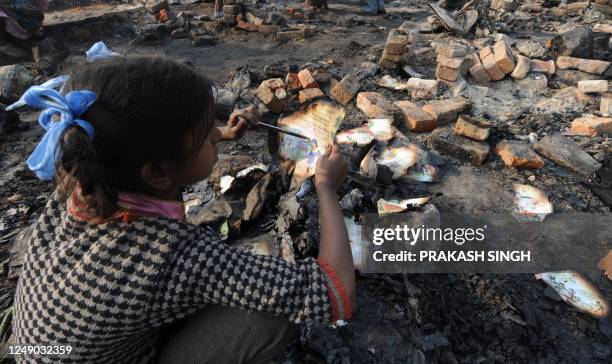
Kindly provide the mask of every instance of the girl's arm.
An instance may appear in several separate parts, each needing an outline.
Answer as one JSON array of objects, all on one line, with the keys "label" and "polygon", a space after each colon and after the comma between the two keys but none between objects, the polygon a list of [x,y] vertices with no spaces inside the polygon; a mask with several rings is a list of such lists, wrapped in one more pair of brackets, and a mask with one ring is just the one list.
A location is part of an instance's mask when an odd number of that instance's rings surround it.
[{"label": "girl's arm", "polygon": [[342,157],[338,145],[327,146],[325,154],[320,159],[317,165],[315,180],[315,184],[319,202],[319,207],[321,234],[319,249],[319,257],[321,257],[331,265],[339,277],[350,300],[351,306],[355,306],[355,283],[354,268],[348,234],[342,213],[337,198],[336,191],[346,176],[346,164]]}]

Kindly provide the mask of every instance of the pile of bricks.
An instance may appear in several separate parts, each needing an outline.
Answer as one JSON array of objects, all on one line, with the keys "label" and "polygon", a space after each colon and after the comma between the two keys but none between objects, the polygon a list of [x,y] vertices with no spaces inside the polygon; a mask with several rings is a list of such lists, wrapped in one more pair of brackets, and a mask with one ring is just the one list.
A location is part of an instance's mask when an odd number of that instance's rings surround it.
[{"label": "pile of bricks", "polygon": [[303,39],[309,37],[316,31],[316,27],[303,25],[293,28],[284,28],[276,24],[274,18],[269,14],[266,16],[259,15],[255,12],[250,10],[239,2],[242,0],[224,0],[224,5],[223,9],[224,13],[223,22],[226,24],[231,25],[250,32],[257,32],[267,34],[276,34],[278,41],[285,41],[293,39]]},{"label": "pile of bricks", "polygon": [[297,97],[300,103],[307,103],[325,96],[314,76],[307,68],[300,71],[292,70],[288,72],[284,81],[279,78],[270,79],[263,81],[257,89],[256,94],[258,98],[265,106],[270,111],[277,114],[281,113],[285,110],[290,99]]},{"label": "pile of bricks", "polygon": [[408,51],[410,43],[410,33],[406,30],[401,28],[397,29],[391,30],[386,41],[385,47],[380,60],[379,63],[382,67],[392,70],[397,68],[400,63],[401,57]]}]

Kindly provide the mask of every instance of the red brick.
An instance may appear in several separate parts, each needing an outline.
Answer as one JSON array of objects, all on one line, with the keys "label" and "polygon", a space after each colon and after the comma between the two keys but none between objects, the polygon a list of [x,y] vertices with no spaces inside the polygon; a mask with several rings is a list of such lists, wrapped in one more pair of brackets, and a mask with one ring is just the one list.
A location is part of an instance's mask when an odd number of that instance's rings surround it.
[{"label": "red brick", "polygon": [[448,81],[456,81],[459,77],[461,74],[460,69],[455,69],[443,66],[442,64],[437,64],[436,69],[436,78]]},{"label": "red brick", "polygon": [[481,58],[482,63],[485,70],[490,76],[491,80],[495,81],[503,79],[505,75],[504,73],[495,62],[495,58],[493,54],[490,54],[484,58]]},{"label": "red brick", "polygon": [[277,98],[274,92],[268,87],[262,83],[257,90],[257,96],[271,112],[277,113],[281,113],[285,107],[285,103]]},{"label": "red brick", "polygon": [[530,71],[533,72],[540,72],[550,74],[555,74],[556,69],[555,64],[555,62],[551,60],[550,61],[546,61],[534,59],[530,59]]},{"label": "red brick", "polygon": [[303,89],[314,88],[319,88],[319,86],[315,79],[311,73],[308,69],[303,69],[298,73],[298,77],[302,86]]},{"label": "red brick", "polygon": [[482,48],[479,53],[479,54],[481,60],[488,56],[488,55],[493,54],[493,48],[489,46]]},{"label": "red brick", "polygon": [[544,166],[544,162],[542,158],[532,150],[528,144],[518,141],[513,141],[503,140],[496,145],[496,152],[501,158],[505,165],[509,167],[513,167],[519,169],[539,169]]},{"label": "red brick", "polygon": [[385,50],[387,54],[394,55],[400,55],[404,53],[410,41],[409,36],[397,30],[391,30],[387,39],[385,46]]},{"label": "red brick", "polygon": [[407,129],[416,132],[427,132],[433,130],[437,127],[437,123],[434,117],[424,111],[415,104],[409,101],[398,101],[393,104],[398,107],[403,117],[404,123]]},{"label": "red brick", "polygon": [[357,96],[356,105],[368,118],[378,118],[393,117],[398,112],[398,108],[387,100],[381,94],[374,92],[360,92]]},{"label": "red brick", "polygon": [[578,87],[581,92],[585,93],[589,93],[608,92],[608,80],[584,80],[578,82]]},{"label": "red brick", "polygon": [[515,66],[515,62],[512,54],[510,48],[504,40],[500,40],[495,44],[494,49],[494,56],[495,62],[504,74],[509,74],[514,70]]},{"label": "red brick", "polygon": [[605,61],[597,60],[584,59],[566,56],[559,56],[556,61],[556,64],[559,69],[574,69],[579,70],[583,72],[594,74],[603,74],[610,67],[610,62]]},{"label": "red brick", "polygon": [[446,46],[440,46],[436,47],[436,53],[443,56],[450,57],[462,57],[466,56],[468,50],[466,46],[462,45],[448,45]]},{"label": "red brick", "polygon": [[286,88],[286,85],[282,79],[278,78],[272,78],[274,79],[269,79],[262,82],[262,84],[269,88],[271,91],[275,91],[280,88]]},{"label": "red brick", "polygon": [[612,97],[602,97],[600,103],[600,111],[603,115],[612,116]]},{"label": "red brick", "polygon": [[461,135],[474,140],[482,141],[486,140],[489,136],[490,132],[490,128],[484,127],[476,120],[466,115],[459,116],[455,125],[454,132],[456,134]]},{"label": "red brick", "polygon": [[434,117],[439,125],[444,125],[456,121],[458,114],[467,111],[470,107],[469,101],[461,97],[444,100],[434,101],[423,106],[423,110]]},{"label": "red brick", "polygon": [[381,60],[389,61],[390,62],[399,63],[401,58],[401,55],[396,55],[390,54],[385,50],[384,50],[381,57]]},{"label": "red brick", "polygon": [[570,133],[577,135],[597,136],[603,134],[612,134],[612,117],[598,117],[591,115],[583,115],[585,116],[576,119],[572,121],[570,129]]},{"label": "red brick", "polygon": [[305,89],[300,91],[299,94],[299,101],[300,103],[304,103],[309,102],[317,98],[323,97],[326,95],[318,88],[308,88],[310,89]]},{"label": "red brick", "polygon": [[357,93],[361,86],[359,78],[355,75],[351,74],[348,74],[339,82],[331,89],[331,96],[341,104],[346,105],[350,102]]}]

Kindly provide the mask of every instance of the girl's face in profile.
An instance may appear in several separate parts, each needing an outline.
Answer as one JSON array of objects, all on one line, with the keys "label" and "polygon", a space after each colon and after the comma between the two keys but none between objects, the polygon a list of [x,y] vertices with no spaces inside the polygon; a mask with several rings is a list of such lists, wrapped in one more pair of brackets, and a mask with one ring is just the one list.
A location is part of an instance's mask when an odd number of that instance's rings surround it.
[{"label": "girl's face in profile", "polygon": [[[214,165],[218,159],[217,143],[221,140],[222,135],[218,128],[213,127],[200,149],[192,160],[183,166],[176,173],[175,180],[177,185],[190,185],[205,179],[211,175]],[[188,143],[192,142],[190,138],[189,139]]]}]

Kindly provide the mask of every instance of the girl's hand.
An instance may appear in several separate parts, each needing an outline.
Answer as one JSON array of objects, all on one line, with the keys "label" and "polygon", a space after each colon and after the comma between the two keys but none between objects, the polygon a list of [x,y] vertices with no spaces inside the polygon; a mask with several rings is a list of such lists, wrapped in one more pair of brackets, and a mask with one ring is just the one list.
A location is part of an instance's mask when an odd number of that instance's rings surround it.
[{"label": "girl's hand", "polygon": [[224,140],[237,140],[243,137],[247,129],[256,127],[259,122],[259,115],[254,105],[246,108],[234,110],[230,116],[227,125],[222,132]]},{"label": "girl's hand", "polygon": [[315,186],[317,190],[326,190],[336,192],[341,184],[345,180],[347,173],[347,168],[346,163],[340,152],[340,148],[336,143],[332,146],[327,144],[325,152],[319,159],[317,163],[315,177]]}]

